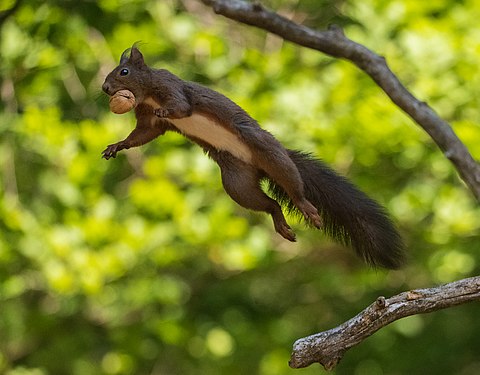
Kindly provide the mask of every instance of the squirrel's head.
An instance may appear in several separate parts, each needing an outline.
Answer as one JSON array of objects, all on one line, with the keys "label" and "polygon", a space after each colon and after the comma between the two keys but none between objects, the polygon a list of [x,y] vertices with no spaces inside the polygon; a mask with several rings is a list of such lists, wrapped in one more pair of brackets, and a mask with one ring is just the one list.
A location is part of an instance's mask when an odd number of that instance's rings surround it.
[{"label": "squirrel's head", "polygon": [[145,96],[144,89],[148,87],[147,82],[150,70],[144,61],[143,55],[135,45],[133,47],[128,49],[123,52],[118,66],[113,71],[108,74],[102,87],[103,91],[110,96],[121,90],[128,90],[132,92],[137,99],[137,101]]}]

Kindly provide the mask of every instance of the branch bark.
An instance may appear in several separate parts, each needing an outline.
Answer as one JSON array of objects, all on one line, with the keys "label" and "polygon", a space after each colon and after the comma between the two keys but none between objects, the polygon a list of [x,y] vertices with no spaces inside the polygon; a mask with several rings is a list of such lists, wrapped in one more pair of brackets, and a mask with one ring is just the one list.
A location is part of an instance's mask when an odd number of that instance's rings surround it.
[{"label": "branch bark", "polygon": [[387,65],[385,59],[367,48],[347,38],[341,29],[334,27],[324,31],[317,31],[294,22],[278,14],[268,10],[257,2],[249,3],[242,0],[200,0],[206,5],[212,7],[216,13],[245,24],[251,25],[270,32],[298,45],[317,50],[333,57],[343,58],[352,62],[369,75],[394,103],[406,113],[428,133],[444,154],[452,163],[463,180],[478,200],[480,200],[480,166],[473,158],[466,147],[460,140],[446,121],[440,118],[428,104],[419,100],[409,92]]},{"label": "branch bark", "polygon": [[320,363],[327,370],[331,370],[337,365],[347,350],[358,344],[377,331],[392,322],[411,315],[427,313],[473,301],[480,300],[480,276],[478,276],[427,289],[419,289],[401,293],[388,299],[381,297],[352,319],[335,328],[297,340],[293,346],[293,350],[289,364],[293,368],[301,368],[306,367],[316,362]]}]

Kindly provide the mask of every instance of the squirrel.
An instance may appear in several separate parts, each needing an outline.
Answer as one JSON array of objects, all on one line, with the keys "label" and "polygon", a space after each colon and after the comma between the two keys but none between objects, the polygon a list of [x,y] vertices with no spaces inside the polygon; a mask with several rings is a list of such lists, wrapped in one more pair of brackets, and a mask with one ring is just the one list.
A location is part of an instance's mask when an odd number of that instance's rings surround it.
[{"label": "squirrel", "polygon": [[[143,145],[168,131],[180,133],[203,148],[204,152],[219,165],[224,189],[233,200],[247,209],[266,212],[272,216],[275,230],[288,241],[295,241],[296,237],[283,215],[281,204],[290,212],[303,216],[308,224],[323,230],[332,239],[342,244],[351,246],[368,264],[393,269],[399,268],[404,263],[404,248],[401,237],[383,207],[321,161],[308,153],[286,149],[272,134],[265,130],[242,108],[222,94],[197,83],[185,81],[165,69],[154,69],[147,66],[139,49],[135,45],[123,52],[118,66],[108,74],[102,87],[103,91],[110,96],[121,90],[129,90],[135,95],[135,105],[136,127],[123,141],[109,145],[101,154],[106,159],[115,158],[119,151]],[[265,180],[271,197],[262,190],[261,182]]]}]

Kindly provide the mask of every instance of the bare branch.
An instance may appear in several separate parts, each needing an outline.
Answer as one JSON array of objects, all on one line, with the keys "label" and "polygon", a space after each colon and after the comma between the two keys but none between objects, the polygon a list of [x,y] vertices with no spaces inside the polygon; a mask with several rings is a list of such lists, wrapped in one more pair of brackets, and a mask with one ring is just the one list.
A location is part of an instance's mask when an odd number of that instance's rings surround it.
[{"label": "bare branch", "polygon": [[294,343],[293,350],[289,364],[293,368],[299,368],[306,367],[316,362],[320,363],[325,369],[330,370],[336,366],[348,349],[358,344],[378,330],[392,322],[411,315],[427,313],[472,301],[480,300],[480,276],[478,276],[427,289],[419,289],[401,293],[388,299],[381,297],[352,319],[333,329],[300,339]]},{"label": "bare branch", "polygon": [[339,28],[333,27],[325,31],[317,31],[296,23],[266,9],[257,2],[249,3],[242,0],[200,0],[205,4],[213,8],[215,12],[231,19],[266,30],[296,44],[322,52],[334,57],[347,59],[356,65],[371,77],[384,91],[396,105],[409,115],[412,119],[426,131],[455,167],[476,198],[480,201],[480,166],[473,158],[466,147],[456,135],[449,124],[438,116],[432,108],[412,95],[402,84],[389,68],[384,58],[365,47],[347,38]]}]

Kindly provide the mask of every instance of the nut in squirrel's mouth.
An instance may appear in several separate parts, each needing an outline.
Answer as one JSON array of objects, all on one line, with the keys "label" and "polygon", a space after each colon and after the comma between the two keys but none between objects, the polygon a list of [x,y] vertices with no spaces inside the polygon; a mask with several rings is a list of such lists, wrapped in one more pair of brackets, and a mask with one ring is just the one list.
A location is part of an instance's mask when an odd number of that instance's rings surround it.
[{"label": "nut in squirrel's mouth", "polygon": [[134,95],[130,90],[126,89],[122,89],[117,91],[111,95],[110,96],[110,97],[117,96],[121,96],[129,99],[134,98],[136,97]]},{"label": "nut in squirrel's mouth", "polygon": [[122,114],[128,112],[136,106],[136,99],[134,95],[131,91],[127,90],[118,90],[110,97],[109,101],[110,109],[113,113]]}]

